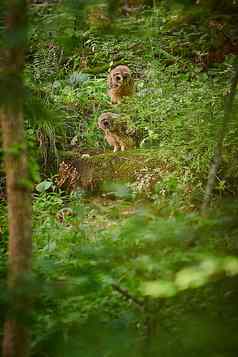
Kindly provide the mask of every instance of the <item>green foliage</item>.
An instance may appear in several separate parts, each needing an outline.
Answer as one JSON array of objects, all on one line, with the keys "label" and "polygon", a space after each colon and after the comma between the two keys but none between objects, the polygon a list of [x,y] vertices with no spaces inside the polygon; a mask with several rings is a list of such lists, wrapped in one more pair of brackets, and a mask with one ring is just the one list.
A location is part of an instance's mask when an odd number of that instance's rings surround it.
[{"label": "green foliage", "polygon": [[[112,327],[114,323],[122,323],[124,327],[124,338],[127,344],[138,339],[141,351],[144,341],[142,337],[146,330],[145,320],[149,319],[151,308],[154,316],[154,324],[164,331],[165,326],[173,330],[178,339],[187,324],[191,325],[194,318],[190,316],[190,311],[200,314],[197,323],[211,312],[217,316],[227,300],[226,292],[235,289],[234,284],[229,286],[230,279],[237,274],[237,258],[232,256],[237,251],[236,238],[236,219],[237,207],[231,207],[225,213],[221,211],[206,219],[194,214],[167,216],[162,217],[154,205],[143,202],[135,202],[122,199],[115,201],[101,197],[88,200],[79,192],[68,197],[54,193],[43,193],[36,198],[34,206],[34,249],[35,253],[34,268],[39,280],[39,300],[34,320],[35,344],[34,350],[47,348],[50,356],[55,354],[55,349],[51,354],[47,340],[51,338],[58,339],[55,333],[66,336],[69,340],[61,345],[70,354],[74,344],[70,337],[73,331],[81,336],[80,343],[90,355],[94,356],[95,350],[90,348],[87,341],[88,328],[100,335],[100,341],[107,337],[106,350],[117,355],[117,343],[110,345],[111,340],[116,332]],[[227,328],[232,330],[235,302],[220,321],[216,320],[216,324],[226,324]],[[60,224],[57,214],[61,208],[70,206],[74,214]],[[129,298],[115,290],[115,285],[129,292]],[[138,299],[144,306],[141,312],[132,299]],[[161,305],[163,301],[168,301],[161,311],[153,301]],[[165,348],[164,341],[160,339],[160,348]],[[201,343],[205,346],[209,342],[199,341],[194,347]],[[217,291],[221,291],[223,298],[218,298]],[[188,353],[187,348],[181,348],[184,354]],[[124,355],[131,355],[131,348]],[[171,180],[169,187],[175,189]],[[192,330],[188,335],[192,340]],[[145,295],[153,300],[144,299]],[[99,334],[97,325],[101,326]],[[171,339],[171,344],[176,343]],[[190,303],[186,305],[188,298]]]},{"label": "green foliage", "polygon": [[[237,205],[230,195],[237,193],[237,110],[235,110],[225,141],[222,166],[217,179],[216,197],[208,217],[201,217],[198,212],[209,165],[213,155],[218,130],[223,117],[223,102],[228,92],[234,56],[231,52],[222,63],[212,62],[205,66],[201,59],[210,51],[222,48],[221,30],[209,28],[210,12],[193,5],[187,13],[181,4],[169,8],[166,4],[143,9],[129,16],[122,16],[113,6],[116,2],[109,3],[110,29],[86,22],[91,5],[105,6],[105,2],[74,1],[42,6],[32,6],[30,10],[29,46],[24,76],[26,85],[25,113],[28,141],[32,158],[39,157],[41,173],[47,171],[47,178],[39,179],[36,168],[32,166],[32,175],[38,183],[35,188],[33,211],[33,273],[32,290],[35,301],[31,324],[33,337],[32,356],[136,356],[183,356],[235,357],[237,349],[236,333],[237,329]],[[134,126],[143,132],[140,148],[152,148],[151,152],[165,160],[173,170],[163,170],[162,166],[152,170],[145,165],[135,184],[119,185],[114,182],[106,183],[102,196],[90,196],[80,191],[68,194],[56,190],[53,176],[62,151],[76,149],[109,149],[97,127],[97,118],[104,111],[115,111],[129,116]],[[106,79],[109,68],[121,63],[128,64],[135,76],[136,95],[125,99],[119,106],[112,106],[107,95]],[[0,268],[1,285],[6,273],[6,245],[8,236],[6,218],[6,206],[0,206],[0,224],[2,231],[0,242],[1,263]],[[225,33],[229,38],[238,32],[232,18],[224,24]],[[151,175],[159,173],[161,177],[155,185],[155,191],[150,190]],[[143,190],[148,191],[146,196],[137,195]],[[227,206],[222,199],[229,194]],[[0,303],[4,305],[1,293]]]},{"label": "green foliage", "polygon": [[[81,148],[106,146],[96,124],[98,116],[104,111],[115,110],[129,115],[135,124],[144,134],[140,146],[169,147],[175,156],[180,156],[189,162],[194,173],[204,180],[213,154],[216,135],[223,116],[223,105],[232,72],[232,56],[219,66],[211,66],[206,73],[202,67],[191,63],[191,57],[198,51],[206,53],[210,47],[210,41],[214,43],[219,36],[219,30],[209,30],[209,20],[199,21],[199,16],[196,17],[196,8],[192,13],[190,23],[183,19],[174,30],[174,23],[183,15],[183,8],[175,7],[169,12],[162,6],[127,18],[120,17],[113,20],[113,29],[109,32],[101,32],[97,29],[83,28],[77,27],[77,14],[60,6],[56,6],[39,12],[35,11],[31,34],[32,54],[33,58],[27,67],[28,72],[33,76],[34,86],[44,88],[44,101],[61,112],[63,126],[68,141],[61,140],[63,147],[68,147],[72,138],[76,138]],[[112,108],[107,97],[106,80],[108,68],[119,63],[128,63],[136,79],[136,95],[126,100],[117,108]],[[228,162],[232,151],[232,159],[235,160],[236,153],[234,144],[237,134],[236,118],[234,114],[234,120],[226,139],[226,147],[224,156]],[[224,184],[224,189],[234,190],[229,186],[236,171],[237,163],[231,168],[224,163],[225,173],[221,179]],[[52,126],[45,126],[43,135],[49,140],[52,153],[56,152],[55,137],[61,135],[59,131],[55,134]],[[77,41],[73,44],[70,53],[60,39],[68,33],[66,43],[69,44],[69,37],[77,37]],[[42,18],[46,19],[46,31],[37,31],[42,24]],[[230,37],[235,30],[232,23],[226,29]],[[35,47],[35,35],[42,46]]]},{"label": "green foliage", "polygon": [[235,257],[231,257],[227,257],[218,259],[213,257],[203,259],[199,265],[183,269],[176,273],[174,282],[161,280],[143,283],[141,289],[143,295],[150,296],[154,298],[165,297],[169,297],[174,296],[181,291],[193,288],[198,288],[206,284],[211,280],[213,276],[220,274],[225,273],[229,276],[233,276],[238,274],[238,259]]}]

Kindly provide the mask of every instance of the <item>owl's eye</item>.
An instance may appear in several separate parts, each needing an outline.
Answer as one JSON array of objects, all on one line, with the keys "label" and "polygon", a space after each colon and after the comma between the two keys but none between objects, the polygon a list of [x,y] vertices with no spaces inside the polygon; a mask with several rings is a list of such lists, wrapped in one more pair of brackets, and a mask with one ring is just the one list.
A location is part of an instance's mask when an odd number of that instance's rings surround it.
[{"label": "owl's eye", "polygon": [[116,80],[119,81],[121,80],[121,77],[120,76],[116,76]]},{"label": "owl's eye", "polygon": [[103,120],[103,124],[105,128],[109,127],[109,123],[106,119],[104,122]]}]

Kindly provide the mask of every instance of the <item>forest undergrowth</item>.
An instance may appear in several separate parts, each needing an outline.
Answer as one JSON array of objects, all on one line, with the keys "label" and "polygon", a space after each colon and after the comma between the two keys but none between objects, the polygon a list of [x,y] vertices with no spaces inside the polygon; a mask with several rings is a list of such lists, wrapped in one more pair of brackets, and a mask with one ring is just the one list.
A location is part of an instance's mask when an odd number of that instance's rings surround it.
[{"label": "forest undergrowth", "polygon": [[[225,136],[223,155],[210,208],[205,216],[200,213],[209,169],[214,153],[217,137],[224,115],[224,99],[229,93],[238,44],[237,16],[190,8],[177,4],[170,7],[163,3],[152,8],[139,9],[128,16],[119,13],[110,18],[103,5],[86,6],[84,18],[74,8],[56,4],[44,6],[33,5],[30,10],[29,44],[25,73],[26,93],[25,114],[29,147],[32,157],[37,157],[38,167],[32,164],[32,175],[35,180],[33,203],[33,268],[33,279],[28,283],[35,301],[31,322],[33,339],[32,357],[81,356],[193,356],[226,357],[237,356],[236,332],[238,327],[237,302],[238,279],[237,207],[237,97],[234,104],[233,114]],[[111,151],[97,125],[98,116],[105,111],[111,111],[129,116],[134,126],[143,133],[137,152],[144,153],[145,160],[135,182],[125,183],[117,182],[116,175],[96,194],[80,189],[70,192],[59,189],[56,184],[57,169],[66,152],[73,152],[75,156],[104,154],[110,165]],[[113,107],[108,97],[106,80],[109,69],[118,64],[128,64],[135,78],[136,94]],[[1,237],[0,248],[2,256],[6,256],[7,237],[6,208],[3,201],[0,214]],[[148,166],[147,155],[160,162],[162,158],[173,168],[162,175]],[[0,276],[4,277],[6,273],[5,259],[0,262]],[[6,297],[1,294],[0,304],[4,306]],[[151,189],[152,174],[157,180]],[[128,166],[129,177],[135,168]]]}]

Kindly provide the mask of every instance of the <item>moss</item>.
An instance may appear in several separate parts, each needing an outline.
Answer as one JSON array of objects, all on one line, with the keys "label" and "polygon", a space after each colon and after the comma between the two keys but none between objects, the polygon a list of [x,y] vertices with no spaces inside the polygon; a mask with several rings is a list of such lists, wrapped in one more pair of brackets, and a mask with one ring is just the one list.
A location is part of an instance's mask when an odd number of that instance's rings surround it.
[{"label": "moss", "polygon": [[[103,182],[135,182],[139,179],[150,176],[150,181],[154,183],[159,180],[162,174],[176,170],[176,164],[169,162],[169,154],[167,157],[165,152],[161,152],[158,150],[137,150],[128,151],[115,153],[111,152],[87,157],[77,157],[76,153],[73,154],[73,158],[64,161],[68,166],[68,170],[60,170],[59,175],[62,179],[65,176],[69,176],[69,181],[61,180],[66,187],[68,185],[64,182],[68,182],[69,188],[70,190],[79,187],[90,190],[97,190],[101,187]],[[77,181],[73,180],[74,184],[70,185],[72,173],[75,168],[77,171]]]}]

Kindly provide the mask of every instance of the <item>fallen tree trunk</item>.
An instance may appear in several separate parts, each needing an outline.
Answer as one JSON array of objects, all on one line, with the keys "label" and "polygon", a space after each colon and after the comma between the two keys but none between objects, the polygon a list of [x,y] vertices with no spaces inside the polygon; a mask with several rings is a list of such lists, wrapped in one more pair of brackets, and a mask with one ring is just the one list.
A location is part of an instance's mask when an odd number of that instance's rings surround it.
[{"label": "fallen tree trunk", "polygon": [[[202,186],[205,182],[207,173],[205,170],[200,172],[194,171],[192,160],[187,160],[186,155],[175,154],[174,150],[157,149],[136,149],[123,152],[107,152],[101,153],[94,150],[89,151],[90,155],[80,152],[71,151],[63,154],[57,178],[57,182],[58,187],[69,192],[79,190],[97,193],[110,192],[114,192],[118,188],[112,185],[117,184],[129,184],[130,190],[134,193],[148,197],[155,192],[158,194],[161,199],[167,197],[171,194],[175,193],[181,196],[183,201],[187,201],[188,207],[192,201],[196,206],[200,206],[202,198]],[[220,168],[219,174],[220,180],[225,180],[227,186],[224,194],[233,195],[237,195],[237,161],[232,168],[223,164]]]},{"label": "fallen tree trunk", "polygon": [[89,191],[100,191],[105,183],[118,182],[129,182],[143,186],[142,189],[150,190],[155,183],[165,175],[175,170],[176,164],[170,160],[165,156],[161,156],[158,150],[134,150],[122,152],[112,153],[112,152],[86,157],[85,156],[68,159],[68,158],[61,162],[59,170],[59,174],[57,180],[57,184],[59,187],[69,191],[73,191],[79,188]]}]

